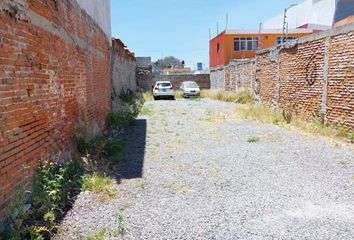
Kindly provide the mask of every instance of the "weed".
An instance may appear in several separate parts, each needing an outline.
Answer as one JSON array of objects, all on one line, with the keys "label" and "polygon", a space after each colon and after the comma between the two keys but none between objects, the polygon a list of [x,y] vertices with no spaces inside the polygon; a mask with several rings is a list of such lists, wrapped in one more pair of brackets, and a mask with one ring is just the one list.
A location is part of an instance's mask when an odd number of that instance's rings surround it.
[{"label": "weed", "polygon": [[84,154],[90,153],[90,152],[94,151],[95,147],[95,140],[91,139],[86,136],[82,135],[77,135],[75,139],[76,141],[77,148],[79,153]]},{"label": "weed", "polygon": [[282,112],[283,117],[286,123],[289,124],[291,123],[293,116],[293,114],[291,110],[285,110],[285,108]]},{"label": "weed", "polygon": [[86,236],[86,240],[105,240],[108,236],[108,234],[106,230],[101,230],[101,231],[94,233],[92,233]]},{"label": "weed", "polygon": [[223,114],[216,112],[208,112],[206,117],[207,118],[203,119],[209,122],[215,122],[224,121],[226,120],[226,116]]},{"label": "weed", "polygon": [[122,90],[119,97],[122,101],[128,104],[133,104],[136,98],[136,94],[132,91],[128,89],[129,90]]},{"label": "weed", "polygon": [[118,163],[122,161],[123,159],[123,155],[122,153],[127,143],[127,141],[119,139],[116,139],[111,141],[106,144],[104,150],[105,152],[110,158],[114,163]]},{"label": "weed", "polygon": [[175,91],[175,98],[178,99],[183,99],[184,97],[183,98],[183,93],[180,91]]},{"label": "weed", "polygon": [[56,222],[62,217],[63,212],[72,202],[74,196],[81,184],[81,177],[83,173],[83,169],[78,162],[61,163],[55,162],[50,162],[46,164],[40,163],[38,168],[35,173],[33,179],[33,188],[32,192],[27,192],[27,197],[24,190],[18,192],[18,194],[13,200],[8,212],[7,218],[2,224],[3,231],[0,229],[0,235],[5,237],[5,239],[38,239],[49,238],[55,234],[60,233],[60,229],[56,226]]},{"label": "weed", "polygon": [[354,132],[350,131],[346,127],[336,128],[327,124],[324,124],[319,120],[317,118],[309,119],[302,118],[301,116],[294,116],[288,112],[285,114],[279,111],[263,105],[257,104],[253,104],[247,105],[238,106],[236,110],[237,114],[242,118],[255,120],[262,123],[273,124],[278,125],[284,127],[292,127],[307,133],[316,134],[324,136],[333,138],[346,139],[354,143]]},{"label": "weed", "polygon": [[124,221],[124,219],[122,215],[117,213],[115,222],[116,224],[116,229],[113,231],[107,231],[106,229],[93,233],[87,235],[85,239],[88,240],[104,240],[113,237],[115,238],[121,236],[125,234]]},{"label": "weed", "polygon": [[254,95],[250,90],[246,89],[242,89],[237,91],[231,92],[232,91],[214,90],[202,90],[201,93],[201,97],[204,98],[208,98],[221,101],[227,102],[231,102],[243,104],[250,103],[248,104],[254,103],[255,99]]},{"label": "weed", "polygon": [[247,141],[249,143],[256,143],[260,142],[260,138],[256,136],[252,136],[248,138]]},{"label": "weed", "polygon": [[108,114],[107,120],[107,124],[109,128],[120,129],[125,128],[133,124],[135,120],[136,114],[133,112],[129,110],[116,110],[118,111],[113,111]]},{"label": "weed", "polygon": [[128,91],[128,93],[121,94],[121,98],[123,102],[122,106],[118,109],[116,109],[110,112],[107,117],[106,123],[108,127],[108,128],[115,129],[121,129],[133,124],[141,109],[143,104],[143,100],[142,96],[133,93]]},{"label": "weed", "polygon": [[116,196],[117,191],[115,187],[115,180],[112,178],[101,175],[97,173],[93,173],[95,174],[87,174],[82,177],[83,181],[82,186],[82,190],[87,190],[95,193],[102,194],[102,196],[110,198],[115,198]]},{"label": "weed", "polygon": [[144,93],[143,94],[143,98],[145,101],[149,101],[153,100],[153,95],[152,91],[148,91]]},{"label": "weed", "polygon": [[339,163],[343,168],[348,168],[349,164],[349,162],[345,160],[340,160]]},{"label": "weed", "polygon": [[153,113],[152,109],[147,106],[143,106],[140,112],[140,115],[145,116],[149,116],[153,115]]},{"label": "weed", "polygon": [[116,228],[114,232],[113,231],[113,236],[116,237],[124,235],[125,231],[124,223],[124,219],[122,215],[121,214],[117,214],[116,217]]}]

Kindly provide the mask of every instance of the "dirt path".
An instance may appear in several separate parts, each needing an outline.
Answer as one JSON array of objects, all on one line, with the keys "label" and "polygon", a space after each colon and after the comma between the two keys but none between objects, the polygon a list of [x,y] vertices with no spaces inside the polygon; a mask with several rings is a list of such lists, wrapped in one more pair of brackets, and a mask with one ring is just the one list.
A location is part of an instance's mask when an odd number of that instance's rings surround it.
[{"label": "dirt path", "polygon": [[[123,235],[110,238],[115,239],[319,239],[354,239],[354,160],[353,151],[330,143],[318,137],[310,137],[269,125],[261,125],[254,122],[237,119],[234,104],[206,100],[198,101],[179,100],[149,102],[145,103],[145,112],[149,114],[139,118],[135,127],[129,130],[127,137],[130,144],[126,151],[127,164],[122,171],[122,181],[117,186],[118,198],[102,202],[89,192],[81,193],[73,208],[67,215],[62,225],[63,231],[62,239],[73,239],[103,230],[114,231],[118,223],[125,230]],[[120,219],[117,224],[117,215]]]}]

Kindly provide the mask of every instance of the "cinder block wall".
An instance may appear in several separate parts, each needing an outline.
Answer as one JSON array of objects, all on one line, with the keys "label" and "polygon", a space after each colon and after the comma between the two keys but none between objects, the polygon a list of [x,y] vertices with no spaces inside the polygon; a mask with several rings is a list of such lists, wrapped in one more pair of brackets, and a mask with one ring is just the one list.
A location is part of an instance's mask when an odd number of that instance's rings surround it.
[{"label": "cinder block wall", "polygon": [[185,75],[163,75],[153,76],[152,81],[150,88],[151,90],[151,87],[155,82],[160,81],[171,81],[175,88],[179,88],[182,82],[187,81],[194,81],[203,89],[209,89],[210,87],[210,75],[208,74],[194,74],[196,75],[191,74]]},{"label": "cinder block wall", "polygon": [[328,122],[340,126],[346,126],[350,129],[354,129],[354,24],[349,24],[342,27],[335,28],[330,30],[299,39],[290,43],[276,48],[259,51],[256,58],[257,66],[256,78],[259,86],[259,92],[260,98],[263,102],[276,107],[293,109],[297,113],[309,117],[322,114]]},{"label": "cinder block wall", "polygon": [[103,127],[106,116],[111,106],[110,59],[110,45],[106,35],[91,17],[73,0],[53,1],[31,0],[1,0],[0,5],[0,216],[3,216],[4,209],[8,204],[12,195],[27,178],[31,176],[39,161],[52,159],[56,156],[63,158],[69,157],[73,146],[73,137],[77,128],[83,126],[96,132]]},{"label": "cinder block wall", "polygon": [[210,74],[211,88],[214,89],[222,89],[228,91],[236,91],[242,88],[247,88],[256,91],[257,85],[256,87],[255,76],[256,67],[255,60],[246,60],[242,61],[236,62],[231,62],[230,64],[216,68],[212,69]]}]

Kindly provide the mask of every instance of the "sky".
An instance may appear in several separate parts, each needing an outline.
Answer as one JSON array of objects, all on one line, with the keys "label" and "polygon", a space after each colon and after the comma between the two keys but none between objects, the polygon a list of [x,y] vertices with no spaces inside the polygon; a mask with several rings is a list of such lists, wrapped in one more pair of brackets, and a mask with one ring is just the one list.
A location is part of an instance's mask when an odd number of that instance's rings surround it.
[{"label": "sky", "polygon": [[228,29],[259,29],[259,23],[273,16],[283,12],[285,8],[294,3],[299,3],[304,0],[149,0],[111,0],[112,33],[113,37],[121,39],[130,50],[137,56],[151,56],[154,61],[166,56],[173,56],[185,61],[186,65],[195,69],[198,62],[202,62],[207,68],[209,63],[209,27],[210,29],[212,38],[216,36],[217,28],[217,22],[219,22],[219,32],[223,31],[226,26],[226,15],[228,12]]}]

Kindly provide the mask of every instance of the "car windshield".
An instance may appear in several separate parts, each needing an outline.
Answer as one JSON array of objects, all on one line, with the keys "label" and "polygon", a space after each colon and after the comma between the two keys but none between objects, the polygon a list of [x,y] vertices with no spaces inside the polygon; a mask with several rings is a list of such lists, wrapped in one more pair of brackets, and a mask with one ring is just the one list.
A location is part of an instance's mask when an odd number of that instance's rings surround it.
[{"label": "car windshield", "polygon": [[170,87],[171,85],[171,83],[157,83],[156,85],[159,87]]},{"label": "car windshield", "polygon": [[198,88],[198,85],[194,82],[188,82],[184,84],[186,85],[185,86],[188,88]]}]

